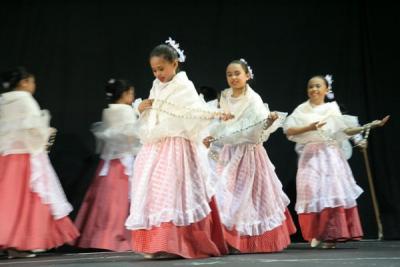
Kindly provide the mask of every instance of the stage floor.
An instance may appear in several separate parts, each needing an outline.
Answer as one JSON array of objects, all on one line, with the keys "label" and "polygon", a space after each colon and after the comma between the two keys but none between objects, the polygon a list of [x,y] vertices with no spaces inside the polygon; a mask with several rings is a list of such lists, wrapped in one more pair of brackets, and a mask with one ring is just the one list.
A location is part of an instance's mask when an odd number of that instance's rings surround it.
[{"label": "stage floor", "polygon": [[230,255],[222,257],[195,260],[174,259],[154,260],[146,260],[140,255],[128,252],[124,253],[108,252],[76,253],[70,253],[66,254],[58,253],[42,253],[35,258],[27,259],[7,259],[3,256],[0,257],[0,267],[28,267],[50,266],[73,267],[135,267],[150,266],[154,267],[158,266],[162,267],[173,266],[181,267],[188,266],[215,266],[238,267],[248,266],[289,267],[308,267],[312,266],[325,267],[337,266],[360,267],[372,266],[376,267],[391,266],[400,266],[400,241],[363,241],[359,242],[352,242],[338,245],[337,249],[311,249],[306,243],[297,243],[293,244],[283,252],[267,254],[252,254]]}]

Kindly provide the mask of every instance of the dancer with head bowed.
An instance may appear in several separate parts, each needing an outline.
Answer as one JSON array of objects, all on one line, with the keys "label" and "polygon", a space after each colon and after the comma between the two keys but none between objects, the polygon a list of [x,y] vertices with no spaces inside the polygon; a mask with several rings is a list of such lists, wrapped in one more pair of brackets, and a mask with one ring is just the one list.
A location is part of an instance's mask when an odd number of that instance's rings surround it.
[{"label": "dancer with head bowed", "polygon": [[57,176],[48,158],[49,141],[55,133],[55,129],[49,126],[50,116],[48,110],[41,110],[33,95],[36,89],[35,76],[22,67],[18,67],[2,74],[2,85],[6,92],[0,95],[0,103],[0,249],[7,250],[9,258],[18,257],[31,257],[36,256],[29,251],[46,250],[60,246],[77,238],[79,233],[67,215],[72,211],[72,207],[67,200]]},{"label": "dancer with head bowed", "polygon": [[165,44],[161,44],[155,47],[150,54],[150,65],[155,77],[148,99],[144,100],[139,106],[139,133],[143,146],[137,156],[134,167],[132,182],[133,192],[131,202],[131,211],[126,223],[127,228],[132,230],[132,249],[148,258],[163,256],[178,256],[186,258],[201,258],[213,256],[220,256],[227,253],[227,249],[224,239],[217,207],[213,196],[206,183],[207,173],[205,162],[201,160],[198,152],[199,134],[205,128],[215,119],[227,120],[232,117],[228,114],[221,113],[209,108],[199,96],[185,72],[180,70],[181,65],[185,60],[184,52],[180,49],[179,44],[170,38]]}]

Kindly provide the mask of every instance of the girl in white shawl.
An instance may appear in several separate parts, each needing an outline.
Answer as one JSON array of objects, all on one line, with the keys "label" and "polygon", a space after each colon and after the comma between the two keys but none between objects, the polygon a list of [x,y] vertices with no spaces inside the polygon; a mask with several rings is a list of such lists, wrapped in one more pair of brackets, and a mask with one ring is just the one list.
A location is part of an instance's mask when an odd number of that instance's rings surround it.
[{"label": "girl in white shawl", "polygon": [[35,255],[23,251],[52,249],[73,240],[79,235],[77,230],[67,215],[73,210],[65,196],[57,176],[49,160],[46,150],[50,136],[55,133],[55,129],[49,127],[50,114],[45,110],[41,110],[38,104],[32,96],[36,88],[34,76],[21,67],[2,74],[2,84],[9,92],[3,93],[0,98],[0,245],[0,249],[8,250],[9,257],[31,257]]},{"label": "girl in white shawl", "polygon": [[[272,252],[281,251],[290,244],[290,235],[296,231],[287,207],[289,200],[283,191],[281,183],[276,175],[274,166],[269,159],[263,144],[268,139],[269,135],[281,126],[286,114],[271,112],[263,102],[261,98],[246,82],[252,77],[252,72],[245,60],[235,60],[228,65],[226,72],[227,81],[230,87],[222,92],[220,103],[222,111],[234,114],[234,119],[222,123],[211,131],[212,136],[204,140],[206,147],[210,142],[219,142],[224,145],[219,155],[216,168],[216,177],[220,179],[217,190],[217,202],[220,210],[221,218],[224,228],[225,238],[231,248],[243,253]],[[212,147],[211,154],[216,154]]]},{"label": "girl in white shawl", "polygon": [[110,102],[109,107],[103,110],[102,121],[95,124],[92,130],[97,139],[98,150],[101,160],[95,177],[83,201],[75,222],[82,234],[74,245],[85,248],[97,248],[115,251],[131,251],[131,232],[125,228],[125,222],[129,213],[129,202],[130,186],[130,179],[135,157],[141,146],[137,133],[137,114],[132,105],[134,98],[134,89],[130,81],[119,79],[110,79],[106,86],[106,94]]},{"label": "girl in white shawl", "polygon": [[[315,76],[308,81],[307,90],[309,100],[299,105],[287,119],[284,126],[284,130],[289,139],[297,143],[296,148],[300,155],[296,180],[297,188],[297,199],[295,208],[299,216],[299,222],[304,240],[310,241],[311,247],[316,247],[323,241],[323,248],[334,248],[336,241],[359,240],[363,234],[358,212],[356,200],[363,191],[356,183],[344,153],[341,148],[344,141],[363,130],[363,127],[359,127],[357,118],[353,116],[347,116],[342,114],[336,102],[325,102],[326,95],[331,95],[331,76]],[[382,125],[387,121],[388,116],[382,121],[375,121],[368,126],[374,127]]]},{"label": "girl in white shawl", "polygon": [[[183,71],[178,72],[178,62],[184,62],[183,52],[173,40],[168,40],[169,45],[162,44],[153,49],[150,55],[150,64],[155,77],[149,98],[143,101],[139,106],[140,116],[140,127],[139,132],[141,140],[144,144],[135,161],[132,183],[134,188],[131,201],[131,211],[126,223],[127,228],[132,230],[132,247],[134,251],[144,254],[148,259],[164,253],[178,255],[185,258],[199,258],[213,256],[219,256],[227,252],[222,233],[222,229],[214,200],[207,190],[206,182],[207,174],[205,162],[200,159],[198,149],[199,135],[215,117],[222,117],[219,113],[210,111],[203,100],[198,95],[193,84]],[[224,114],[222,119],[229,119]]]}]

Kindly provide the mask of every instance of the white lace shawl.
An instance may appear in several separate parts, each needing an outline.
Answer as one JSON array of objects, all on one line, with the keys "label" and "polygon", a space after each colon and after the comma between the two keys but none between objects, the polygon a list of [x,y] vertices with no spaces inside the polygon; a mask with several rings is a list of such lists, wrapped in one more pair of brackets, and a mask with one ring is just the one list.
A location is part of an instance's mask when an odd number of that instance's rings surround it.
[{"label": "white lace shawl", "polygon": [[125,156],[135,156],[138,152],[141,146],[138,136],[138,122],[136,113],[131,106],[123,104],[110,104],[109,107],[103,110],[102,121],[94,124],[92,128],[92,132],[96,136],[97,142],[97,151],[101,154],[101,158],[105,160],[119,159]]},{"label": "white lace shawl", "polygon": [[12,91],[1,95],[0,102],[0,155],[13,154],[30,153],[30,187],[32,191],[38,194],[42,202],[50,206],[51,213],[56,220],[65,217],[72,211],[72,207],[67,200],[57,175],[52,166],[45,149],[50,133],[50,129],[49,124],[50,116],[47,111],[40,110],[39,106],[30,93],[23,91]]},{"label": "white lace shawl", "polygon": [[304,143],[326,141],[333,139],[339,141],[351,138],[342,131],[350,127],[355,127],[359,125],[357,117],[353,116],[343,115],[340,110],[336,102],[329,102],[313,107],[308,100],[297,107],[287,119],[283,127],[285,132],[290,128],[295,127],[303,127],[317,121],[327,123],[321,129],[321,131],[311,131],[298,135],[290,136],[289,140],[299,143]]},{"label": "white lace shawl", "polygon": [[39,153],[45,151],[46,146],[51,132],[49,126],[50,116],[48,110],[41,110],[37,102],[30,93],[23,91],[13,91],[2,94],[0,98],[0,154],[33,153]]},{"label": "white lace shawl", "polygon": [[153,83],[149,98],[154,100],[152,108],[143,112],[140,117],[140,128],[139,135],[143,143],[151,143],[166,137],[172,137],[177,136],[182,137],[199,143],[199,133],[203,131],[210,123],[215,116],[215,110],[210,108],[200,97],[197,93],[193,84],[188,78],[185,72],[179,72],[172,80],[167,83],[162,83],[156,79]]},{"label": "white lace shawl", "polygon": [[110,104],[109,107],[103,110],[102,121],[93,124],[92,131],[96,138],[97,143],[96,148],[97,152],[104,161],[103,167],[99,172],[99,176],[108,176],[110,165],[110,161],[118,158],[124,167],[124,173],[129,176],[131,176],[133,172],[133,165],[134,159],[141,147],[140,140],[138,136],[138,114],[134,107],[124,104]]},{"label": "white lace shawl", "polygon": [[231,113],[235,116],[232,120],[220,122],[219,125],[212,130],[212,136],[220,140],[219,141],[225,144],[241,144],[245,143],[256,144],[264,142],[268,139],[270,134],[277,130],[281,125],[286,116],[286,113],[278,113],[279,118],[269,127],[265,129],[266,121],[270,112],[267,104],[264,104],[261,98],[248,84],[245,93],[241,96],[236,98],[232,97],[232,89],[230,88],[224,90],[221,96],[220,105],[223,112]]},{"label": "white lace shawl", "polygon": [[300,154],[304,145],[308,143],[321,142],[336,141],[347,159],[351,158],[352,148],[348,140],[351,136],[346,135],[343,131],[350,127],[355,127],[359,126],[358,119],[356,116],[343,115],[341,112],[339,107],[336,102],[329,102],[313,107],[308,100],[298,106],[286,120],[283,127],[285,133],[289,128],[298,127],[303,127],[317,121],[322,122],[326,122],[326,124],[317,131],[311,131],[300,134],[299,135],[289,136],[288,139],[296,143],[296,151]]},{"label": "white lace shawl", "polygon": [[68,215],[73,209],[71,205],[68,201],[63,190],[62,186],[56,173],[53,168],[46,152],[44,152],[37,154],[32,154],[30,158],[31,172],[30,182],[31,190],[39,195],[40,198],[43,203],[49,205],[51,213],[55,219],[60,219]]}]

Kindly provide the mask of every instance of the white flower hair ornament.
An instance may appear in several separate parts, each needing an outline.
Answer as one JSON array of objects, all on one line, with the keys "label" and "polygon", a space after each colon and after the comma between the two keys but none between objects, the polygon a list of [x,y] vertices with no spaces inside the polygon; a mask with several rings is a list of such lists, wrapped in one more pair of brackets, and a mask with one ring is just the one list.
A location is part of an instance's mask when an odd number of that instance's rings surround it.
[{"label": "white flower hair ornament", "polygon": [[[110,81],[109,79],[107,83],[109,84],[113,84],[117,81],[115,79],[111,78]],[[107,97],[111,97],[114,95],[112,93],[108,92],[106,94]]]},{"label": "white flower hair ornament", "polygon": [[245,63],[248,69],[250,79],[254,79],[254,74],[252,69],[245,59],[241,58],[240,61],[244,63],[244,65]]},{"label": "white flower hair ornament", "polygon": [[169,38],[169,39],[164,42],[166,43],[172,47],[178,54],[178,61],[183,63],[184,61],[185,63],[186,56],[184,54],[184,50],[180,49],[179,47],[179,43],[178,43],[170,37]]},{"label": "white flower hair ornament", "polygon": [[332,75],[328,74],[324,76],[324,77],[328,84],[328,88],[329,90],[327,94],[327,98],[332,100],[335,97],[333,92],[332,89],[332,85],[334,80],[333,79]]}]

